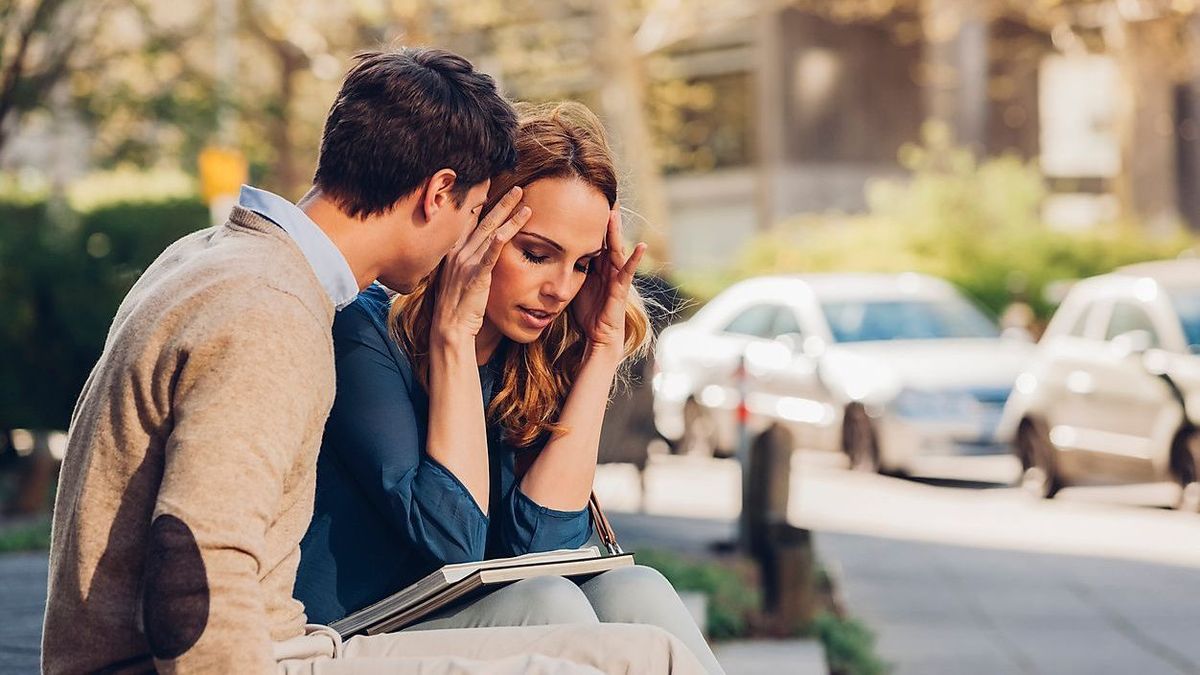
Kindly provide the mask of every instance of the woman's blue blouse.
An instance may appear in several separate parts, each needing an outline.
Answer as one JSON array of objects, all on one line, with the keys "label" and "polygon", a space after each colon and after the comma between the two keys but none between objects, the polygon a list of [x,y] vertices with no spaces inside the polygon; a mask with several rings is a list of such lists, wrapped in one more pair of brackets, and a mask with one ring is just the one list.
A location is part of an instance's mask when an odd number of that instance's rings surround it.
[{"label": "woman's blue blouse", "polygon": [[[521,493],[514,476],[514,448],[499,439],[500,429],[496,424],[488,424],[488,446],[491,481],[489,515],[484,514],[463,484],[449,471],[425,453],[429,401],[406,354],[389,338],[387,329],[388,297],[378,285],[365,289],[353,303],[338,313],[333,326],[337,393],[326,427],[319,456],[313,521],[303,539],[294,595],[303,602],[310,622],[329,623],[405,587],[443,565],[585,545],[592,531],[588,510],[565,512],[543,507]],[[499,358],[479,369],[485,404],[490,400],[498,374]]]}]

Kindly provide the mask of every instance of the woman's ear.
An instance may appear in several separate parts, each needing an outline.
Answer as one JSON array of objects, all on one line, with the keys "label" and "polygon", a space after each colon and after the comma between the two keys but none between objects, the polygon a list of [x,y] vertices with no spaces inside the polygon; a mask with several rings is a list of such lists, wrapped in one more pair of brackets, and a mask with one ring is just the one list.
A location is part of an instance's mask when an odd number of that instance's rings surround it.
[{"label": "woman's ear", "polygon": [[438,171],[425,183],[421,200],[422,211],[426,221],[432,221],[442,209],[449,208],[453,205],[452,191],[456,183],[457,175],[453,170],[445,168]]}]

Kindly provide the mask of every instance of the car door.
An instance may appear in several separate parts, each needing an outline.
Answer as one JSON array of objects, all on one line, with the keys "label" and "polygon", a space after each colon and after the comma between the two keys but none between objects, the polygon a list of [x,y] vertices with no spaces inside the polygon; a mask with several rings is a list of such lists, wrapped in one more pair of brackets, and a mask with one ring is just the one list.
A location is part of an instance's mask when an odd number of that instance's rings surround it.
[{"label": "car door", "polygon": [[757,395],[756,407],[761,414],[781,423],[790,430],[797,447],[823,447],[828,444],[825,437],[835,418],[828,403],[828,396],[818,377],[816,359],[804,351],[805,340],[813,335],[813,331],[802,326],[802,318],[793,306],[780,306],[767,337],[771,338],[772,344],[763,346],[763,359],[751,359],[751,386]]},{"label": "car door", "polygon": [[719,323],[707,343],[705,353],[699,357],[702,361],[702,372],[697,375],[695,401],[711,412],[717,435],[717,444],[724,449],[731,449],[736,443],[735,412],[742,396],[739,381],[743,357],[748,348],[753,351],[752,345],[763,345],[769,343],[779,305],[773,302],[752,301],[734,310],[729,318]]},{"label": "car door", "polygon": [[[1166,382],[1146,369],[1143,358],[1143,349],[1161,349],[1163,329],[1154,319],[1147,304],[1131,294],[1114,299],[1105,330],[1105,349],[1098,351],[1091,368],[1092,390],[1088,396],[1089,406],[1087,430],[1076,445],[1086,454],[1079,459],[1091,473],[1122,480],[1149,480],[1151,475],[1152,438],[1164,420],[1164,414],[1177,416],[1177,404]],[[1145,340],[1138,350],[1132,351],[1133,342]]]}]

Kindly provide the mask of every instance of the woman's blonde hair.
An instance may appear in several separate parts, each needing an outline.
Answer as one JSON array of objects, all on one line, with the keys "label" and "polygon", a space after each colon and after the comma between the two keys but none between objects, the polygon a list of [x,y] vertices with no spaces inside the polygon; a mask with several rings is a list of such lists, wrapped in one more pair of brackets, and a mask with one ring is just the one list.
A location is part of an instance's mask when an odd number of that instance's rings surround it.
[{"label": "woman's blonde hair", "polygon": [[[528,447],[548,435],[567,431],[555,421],[582,364],[587,339],[567,309],[557,317],[538,339],[528,344],[509,344],[503,357],[499,387],[488,409],[488,418],[502,426],[504,440],[518,447]],[[483,212],[487,213],[512,186],[527,186],[541,179],[576,178],[597,189],[607,200],[610,207],[616,204],[618,181],[612,155],[601,121],[584,105],[572,102],[536,105],[519,104],[517,108],[520,118],[517,139],[518,162],[514,169],[493,178]],[[428,388],[428,350],[439,268],[407,294],[395,297],[389,315],[390,333],[412,359],[419,382]],[[647,354],[652,337],[645,304],[635,287],[631,287],[625,311],[624,360],[618,375],[618,384],[627,383],[629,362]]]}]

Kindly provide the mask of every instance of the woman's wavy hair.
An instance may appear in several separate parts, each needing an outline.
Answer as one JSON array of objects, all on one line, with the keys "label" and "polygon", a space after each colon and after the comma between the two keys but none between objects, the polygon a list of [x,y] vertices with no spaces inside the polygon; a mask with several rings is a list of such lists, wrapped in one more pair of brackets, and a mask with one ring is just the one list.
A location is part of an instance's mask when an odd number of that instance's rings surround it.
[{"label": "woman's wavy hair", "polygon": [[[504,441],[519,447],[528,447],[549,436],[567,431],[556,420],[582,364],[587,339],[568,309],[558,316],[538,339],[528,344],[509,344],[504,354],[499,387],[487,411],[489,419],[502,425]],[[487,213],[512,186],[527,186],[540,179],[577,178],[598,190],[607,200],[610,208],[616,203],[618,179],[610,147],[600,120],[585,106],[574,101],[540,105],[518,104],[519,124],[516,141],[518,159],[516,167],[493,178],[483,212]],[[389,331],[410,357],[421,385],[428,388],[428,352],[439,267],[408,294],[395,297],[389,313]],[[625,313],[624,360],[616,378],[618,386],[628,385],[630,363],[647,355],[653,337],[644,301],[634,285],[630,291]]]}]

